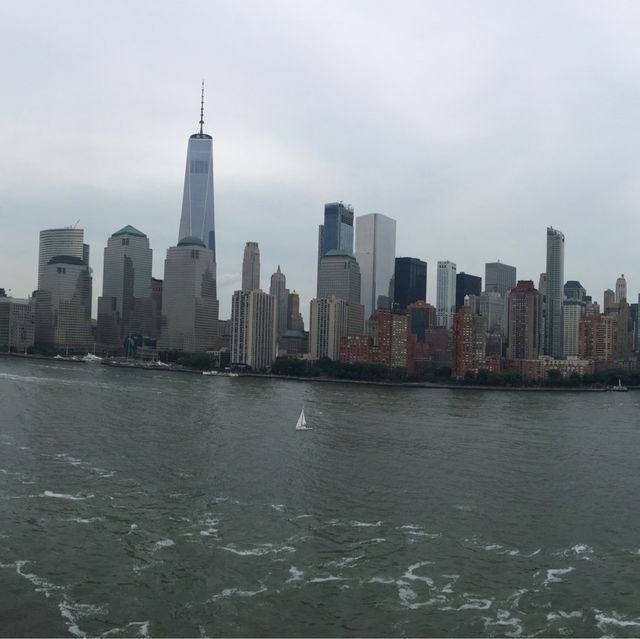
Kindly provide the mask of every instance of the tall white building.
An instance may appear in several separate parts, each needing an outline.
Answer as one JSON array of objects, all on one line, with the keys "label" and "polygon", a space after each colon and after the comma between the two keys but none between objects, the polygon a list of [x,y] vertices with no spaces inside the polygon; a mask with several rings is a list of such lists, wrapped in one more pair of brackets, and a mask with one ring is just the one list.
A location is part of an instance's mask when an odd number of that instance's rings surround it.
[{"label": "tall white building", "polygon": [[259,247],[257,242],[247,242],[244,250],[242,270],[242,291],[246,292],[260,289],[260,256]]},{"label": "tall white building", "polygon": [[204,121],[204,84],[203,82],[200,114],[199,131],[189,137],[185,173],[182,210],[179,229],[179,242],[183,239],[189,237],[197,237],[212,253],[214,265],[216,261],[214,206],[213,162],[212,153],[213,141],[211,135],[203,133]]},{"label": "tall white building", "polygon": [[270,368],[277,354],[277,302],[274,296],[259,290],[237,291],[232,296],[232,313],[231,317],[232,331],[231,363],[237,365],[245,365],[258,371]]},{"label": "tall white building", "polygon": [[135,333],[155,336],[155,330],[151,297],[152,255],[148,237],[143,233],[131,226],[125,226],[110,237],[104,250],[103,291],[98,301],[98,317],[97,340],[100,344],[110,346],[122,346],[124,338],[128,335]]},{"label": "tall white building", "polygon": [[563,328],[564,271],[564,249],[565,239],[563,233],[548,226],[547,233],[546,274],[545,305],[545,318],[544,322],[545,336],[545,354],[557,358],[562,358],[564,353],[563,344],[564,333]]},{"label": "tall white building", "polygon": [[281,271],[279,264],[277,270],[271,277],[270,288],[269,293],[275,297],[277,305],[277,331],[279,337],[287,331],[288,315],[288,307],[289,291],[286,287],[286,277]]},{"label": "tall white building", "polygon": [[38,273],[38,289],[42,288],[42,279],[45,268],[52,258],[60,256],[68,256],[81,259],[87,267],[89,263],[89,246],[84,243],[84,230],[72,227],[65,228],[49,229],[40,231],[39,242]]},{"label": "tall white building", "polygon": [[216,274],[212,251],[197,237],[185,237],[174,247],[168,248],[165,263],[162,297],[162,328],[159,346],[160,350],[173,350],[191,353],[204,352],[213,347],[217,332],[219,304],[216,298],[215,278]]},{"label": "tall white building", "polygon": [[622,301],[627,299],[627,287],[626,280],[623,273],[616,281],[615,300],[615,304],[620,304]]},{"label": "tall white building", "polygon": [[437,290],[436,311],[437,325],[445,327],[449,329],[453,329],[453,319],[455,314],[456,294],[456,264],[450,261],[438,261],[437,266]]},{"label": "tall white building", "polygon": [[348,306],[345,301],[334,296],[323,298],[317,298],[310,301],[309,347],[311,360],[316,361],[324,357],[334,360],[339,360],[341,339],[348,335]]},{"label": "tall white building", "polygon": [[396,228],[396,220],[378,213],[367,214],[356,218],[356,228],[355,257],[360,267],[361,277],[361,302],[364,307],[365,319],[369,319],[373,312],[379,308],[386,309],[390,308],[393,298],[393,280],[395,268]]}]

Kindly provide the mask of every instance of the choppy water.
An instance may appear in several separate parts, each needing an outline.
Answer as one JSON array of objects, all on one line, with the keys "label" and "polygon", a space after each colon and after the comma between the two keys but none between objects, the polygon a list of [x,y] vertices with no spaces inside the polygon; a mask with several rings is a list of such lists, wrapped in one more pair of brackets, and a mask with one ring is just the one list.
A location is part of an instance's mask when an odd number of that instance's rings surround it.
[{"label": "choppy water", "polygon": [[[634,636],[640,635],[640,394],[561,394],[427,390],[207,377],[0,359],[0,634],[14,636],[308,636],[525,635]],[[312,431],[296,433],[294,427],[302,402]]]}]

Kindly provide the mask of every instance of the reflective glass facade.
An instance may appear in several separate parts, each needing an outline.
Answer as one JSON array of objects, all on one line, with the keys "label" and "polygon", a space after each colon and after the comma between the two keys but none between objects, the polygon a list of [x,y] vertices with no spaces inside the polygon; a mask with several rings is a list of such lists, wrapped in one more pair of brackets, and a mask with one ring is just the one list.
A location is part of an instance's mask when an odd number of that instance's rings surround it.
[{"label": "reflective glass facade", "polygon": [[211,136],[203,133],[191,135],[188,145],[183,196],[183,202],[178,241],[188,237],[198,237],[213,254],[214,262],[216,262],[215,241],[213,167],[212,148],[213,144]]},{"label": "reflective glass facade", "polygon": [[395,220],[379,213],[374,213],[356,217],[356,258],[360,267],[361,275],[361,302],[364,307],[365,319],[369,319],[373,312],[378,309],[389,309],[393,298],[393,280],[395,268],[396,224]]},{"label": "reflective glass facade", "polygon": [[174,247],[168,248],[165,266],[162,299],[162,337],[158,348],[165,350],[178,350],[188,352],[202,352],[212,348],[216,337],[219,305],[215,293],[215,265],[213,261],[213,253],[195,238],[187,238]]},{"label": "reflective glass facade", "polygon": [[545,354],[557,358],[564,357],[563,339],[564,333],[563,329],[564,265],[564,234],[548,226],[547,231],[547,244],[545,306],[545,338],[544,342]]},{"label": "reflective glass facade", "polygon": [[394,284],[394,295],[393,302],[401,309],[405,309],[411,304],[420,300],[426,301],[427,281],[427,263],[416,258],[406,257],[397,257],[395,261]]}]

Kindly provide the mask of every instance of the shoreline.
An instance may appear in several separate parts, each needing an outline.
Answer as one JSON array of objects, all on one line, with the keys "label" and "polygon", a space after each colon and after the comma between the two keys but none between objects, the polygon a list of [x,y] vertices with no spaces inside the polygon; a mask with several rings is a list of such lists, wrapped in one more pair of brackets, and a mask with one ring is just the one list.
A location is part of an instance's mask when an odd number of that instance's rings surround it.
[{"label": "shoreline", "polygon": [[[386,380],[360,380],[325,377],[306,377],[259,373],[239,372],[237,378],[245,377],[298,382],[307,382],[349,384],[433,390],[465,390],[515,392],[545,392],[594,393],[610,392],[610,388],[581,387],[507,386],[466,385],[462,384],[426,382],[397,382]],[[103,360],[100,365],[121,369],[193,374],[202,375],[203,371],[173,365],[165,366],[159,366],[148,363],[132,362],[123,362]],[[35,354],[7,353],[1,352],[0,356],[43,361],[58,363],[87,364],[82,360],[63,359]],[[639,386],[627,386],[629,391],[640,390]],[[226,374],[212,377],[227,377]]]},{"label": "shoreline", "polygon": [[[238,377],[247,377],[284,380],[329,383],[345,383],[395,387],[400,388],[418,388],[432,390],[438,390],[442,389],[451,390],[507,391],[526,392],[609,392],[609,388],[577,387],[543,387],[511,386],[496,386],[445,384],[430,382],[402,382],[367,380],[357,380],[323,377],[307,377],[252,373],[240,373]],[[627,387],[631,390],[638,390],[638,387]]]}]

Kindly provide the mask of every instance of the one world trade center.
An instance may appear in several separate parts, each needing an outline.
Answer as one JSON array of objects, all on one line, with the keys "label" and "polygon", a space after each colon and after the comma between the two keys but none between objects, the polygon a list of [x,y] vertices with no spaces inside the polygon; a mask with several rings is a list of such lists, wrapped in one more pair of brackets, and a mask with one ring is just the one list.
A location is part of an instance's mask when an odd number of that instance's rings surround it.
[{"label": "one world trade center", "polygon": [[203,132],[204,120],[203,116],[204,102],[204,81],[202,88],[200,120],[198,132],[190,136],[188,144],[182,210],[180,222],[178,242],[187,237],[194,237],[200,239],[213,253],[214,265],[216,261],[214,216],[213,162],[212,153],[213,140],[211,136]]}]

